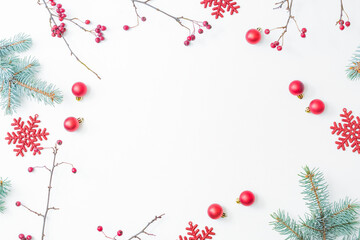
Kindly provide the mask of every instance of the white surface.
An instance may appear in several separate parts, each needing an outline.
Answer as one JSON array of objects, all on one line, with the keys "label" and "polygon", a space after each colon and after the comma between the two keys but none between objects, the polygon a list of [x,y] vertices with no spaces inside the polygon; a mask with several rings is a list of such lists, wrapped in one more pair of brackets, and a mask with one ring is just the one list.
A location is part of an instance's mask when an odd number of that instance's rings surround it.
[{"label": "white surface", "polygon": [[[344,4],[351,18],[352,26],[341,33],[334,25],[340,12],[338,1],[294,1],[294,13],[300,26],[308,27],[308,38],[301,39],[293,24],[289,28],[283,52],[279,53],[268,46],[278,34],[264,38],[260,45],[250,46],[243,38],[249,28],[281,26],[286,19],[286,12],[272,10],[273,0],[238,1],[241,6],[239,14],[215,21],[210,15],[210,9],[203,9],[198,0],[170,1],[154,0],[153,4],[175,15],[210,21],[214,28],[201,36],[189,48],[182,45],[187,34],[176,22],[145,7],[138,10],[149,19],[137,29],[125,32],[121,29],[124,24],[133,24],[136,20],[129,0],[87,1],[61,0],[69,15],[91,20],[107,26],[105,43],[96,44],[93,38],[73,26],[68,28],[67,37],[74,50],[84,61],[101,75],[103,80],[98,80],[71,57],[63,42],[50,36],[48,13],[34,1],[19,0],[1,2],[1,38],[20,32],[30,33],[35,45],[26,54],[36,56],[42,65],[41,79],[54,83],[64,91],[64,102],[54,108],[27,101],[15,116],[0,117],[0,136],[4,138],[14,117],[39,114],[43,126],[52,134],[44,146],[51,146],[58,138],[64,141],[58,157],[59,161],[74,162],[79,172],[74,176],[68,168],[58,169],[55,176],[52,203],[62,210],[50,213],[47,231],[48,240],[75,239],[99,240],[104,238],[95,230],[101,224],[110,235],[122,228],[126,238],[138,231],[157,214],[166,213],[165,217],[148,230],[158,236],[143,239],[170,240],[184,233],[189,219],[203,227],[213,226],[217,235],[213,239],[284,239],[269,227],[270,214],[279,208],[286,209],[295,217],[307,211],[301,198],[297,175],[305,164],[322,169],[330,186],[331,199],[336,200],[342,197],[360,198],[358,187],[360,162],[358,154],[337,150],[329,128],[333,121],[339,121],[342,108],[346,107],[358,115],[360,111],[359,99],[360,83],[347,80],[344,71],[346,64],[359,43],[360,1],[345,0]],[[14,188],[7,200],[8,211],[0,217],[0,240],[16,239],[21,232],[40,238],[41,218],[13,205],[18,199],[40,212],[44,208],[48,180],[46,172],[37,171],[29,175],[27,167],[51,162],[52,152],[44,152],[39,158],[28,154],[23,158],[14,156],[13,147],[1,140],[0,176],[11,178]],[[223,205],[229,215],[227,219],[215,221],[207,218],[207,206],[215,202]],[[85,117],[85,123],[77,133],[68,133],[62,128],[63,121],[68,116]],[[250,189],[256,194],[257,202],[251,207],[243,207],[234,203],[240,191]],[[83,81],[89,86],[89,93],[82,102],[75,101],[70,89],[75,81]],[[301,101],[288,93],[288,84],[297,78],[306,84],[305,98]],[[323,99],[327,110],[320,116],[306,114],[304,110],[308,103],[315,98]]]}]

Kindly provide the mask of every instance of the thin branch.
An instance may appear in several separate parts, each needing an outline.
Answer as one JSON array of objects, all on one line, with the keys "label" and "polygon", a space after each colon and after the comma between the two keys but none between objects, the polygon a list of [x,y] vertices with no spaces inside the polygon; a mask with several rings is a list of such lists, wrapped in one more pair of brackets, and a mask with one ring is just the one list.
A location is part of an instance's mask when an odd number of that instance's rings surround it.
[{"label": "thin branch", "polygon": [[134,239],[138,239],[140,240],[141,238],[140,239],[139,235],[144,234],[148,235],[155,236],[155,235],[147,233],[146,230],[150,225],[159,219],[160,219],[166,214],[162,214],[159,216],[155,216],[155,218],[151,221],[139,232],[135,235],[129,238],[128,240]]},{"label": "thin branch", "polygon": [[38,216],[44,217],[44,215],[33,210],[29,208],[25,205],[22,204],[20,205],[29,211],[37,215]]},{"label": "thin branch", "polygon": [[[70,52],[72,56],[74,56],[77,61],[79,62],[91,72],[99,79],[101,79],[101,77],[94,71],[90,68],[83,62],[79,59],[79,58],[73,51],[68,42],[64,36],[61,36],[61,37],[65,43]],[[57,24],[50,9],[49,8],[47,3],[46,0],[42,0],[42,1],[44,5],[48,11],[50,16],[51,21],[56,25],[58,25]]]}]

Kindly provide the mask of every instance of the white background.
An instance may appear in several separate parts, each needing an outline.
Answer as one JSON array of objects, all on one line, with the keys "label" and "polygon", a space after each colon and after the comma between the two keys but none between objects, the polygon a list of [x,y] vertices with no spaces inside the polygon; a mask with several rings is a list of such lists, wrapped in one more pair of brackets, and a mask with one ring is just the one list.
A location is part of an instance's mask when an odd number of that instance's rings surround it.
[{"label": "white background", "polygon": [[[52,203],[61,210],[50,214],[48,221],[47,240],[74,239],[100,240],[104,238],[95,229],[100,224],[112,236],[119,228],[124,231],[124,239],[137,232],[157,214],[166,213],[165,217],[148,230],[158,236],[143,239],[170,240],[186,233],[187,222],[191,220],[203,227],[214,227],[217,240],[232,239],[284,239],[269,227],[270,213],[280,208],[288,210],[294,218],[306,212],[297,175],[303,166],[318,167],[323,171],[330,187],[332,201],[347,196],[360,199],[358,187],[360,162],[359,156],[350,150],[336,150],[335,139],[329,128],[333,121],[340,121],[339,115],[344,107],[360,114],[359,96],[360,84],[347,79],[344,71],[350,57],[360,42],[360,1],[343,0],[351,19],[351,27],[342,32],[335,25],[340,13],[340,1],[295,1],[293,12],[300,26],[308,29],[308,38],[302,39],[292,23],[286,36],[283,52],[277,52],[268,45],[277,38],[278,32],[265,37],[259,45],[251,46],[243,38],[248,29],[257,27],[270,28],[283,25],[287,18],[285,10],[272,10],[274,2],[263,0],[239,1],[241,8],[239,14],[216,20],[197,1],[186,0],[176,1],[154,0],[153,4],[175,15],[210,21],[213,26],[188,47],[182,46],[187,34],[175,21],[143,6],[138,10],[149,19],[138,28],[127,32],[121,30],[124,24],[133,25],[136,20],[130,0],[76,1],[65,0],[61,2],[69,15],[91,20],[107,26],[104,43],[96,44],[93,37],[74,26],[69,26],[66,36],[74,50],[84,61],[102,76],[102,80],[97,79],[71,57],[62,40],[51,38],[47,11],[34,0],[1,1],[1,38],[10,37],[19,32],[31,34],[35,45],[24,55],[36,55],[42,66],[41,79],[54,83],[64,91],[64,102],[54,108],[25,100],[16,115],[0,117],[1,154],[0,176],[11,178],[14,189],[7,199],[7,212],[0,216],[0,240],[16,239],[19,233],[31,234],[39,240],[41,231],[41,218],[13,205],[18,200],[41,212],[45,206],[48,176],[46,172],[38,170],[31,174],[27,173],[27,167],[50,163],[53,154],[49,151],[35,157],[28,153],[24,158],[16,157],[4,139],[14,117],[40,114],[41,127],[46,127],[51,134],[44,146],[51,146],[58,138],[64,141],[57,159],[74,163],[79,170],[75,176],[68,167],[59,168],[55,174]],[[224,206],[229,218],[212,221],[207,215],[207,207],[214,201]],[[65,132],[62,121],[69,116],[85,117],[84,125],[75,133]],[[234,200],[244,190],[252,190],[256,195],[256,204],[250,207],[238,206]],[[77,103],[71,91],[71,86],[78,81],[84,81],[90,90],[84,100]],[[305,83],[305,97],[301,101],[288,92],[288,84],[297,78]],[[318,116],[303,112],[311,100],[321,98],[326,104],[326,111]]]}]

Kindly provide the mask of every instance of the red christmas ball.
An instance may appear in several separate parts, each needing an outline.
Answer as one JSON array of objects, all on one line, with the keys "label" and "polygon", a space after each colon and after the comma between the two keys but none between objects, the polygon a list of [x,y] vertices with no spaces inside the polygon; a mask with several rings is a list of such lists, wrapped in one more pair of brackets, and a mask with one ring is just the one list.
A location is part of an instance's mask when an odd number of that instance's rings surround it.
[{"label": "red christmas ball", "polygon": [[72,92],[78,99],[79,97],[79,101],[87,92],[87,87],[84,83],[80,82],[75,83],[72,87]]},{"label": "red christmas ball", "polygon": [[259,31],[256,29],[250,29],[246,34],[246,41],[251,44],[257,44],[261,39],[261,35],[260,31]]},{"label": "red christmas ball", "polygon": [[245,191],[241,193],[237,202],[240,203],[245,206],[249,206],[253,204],[255,200],[255,195],[250,191]]},{"label": "red christmas ball", "polygon": [[310,112],[314,114],[320,114],[325,110],[325,106],[324,102],[318,99],[314,99],[316,100],[311,101],[307,110],[307,112]]},{"label": "red christmas ball", "polygon": [[79,125],[79,120],[74,117],[68,117],[64,122],[64,128],[68,131],[72,132],[76,131],[79,127],[80,123]]},{"label": "red christmas ball", "polygon": [[213,204],[209,206],[208,210],[208,214],[210,218],[215,219],[219,219],[219,218],[224,216],[223,208],[218,204]]},{"label": "red christmas ball", "polygon": [[290,93],[297,96],[301,99],[302,98],[302,94],[304,91],[304,85],[301,81],[297,80],[290,82],[289,89]]}]

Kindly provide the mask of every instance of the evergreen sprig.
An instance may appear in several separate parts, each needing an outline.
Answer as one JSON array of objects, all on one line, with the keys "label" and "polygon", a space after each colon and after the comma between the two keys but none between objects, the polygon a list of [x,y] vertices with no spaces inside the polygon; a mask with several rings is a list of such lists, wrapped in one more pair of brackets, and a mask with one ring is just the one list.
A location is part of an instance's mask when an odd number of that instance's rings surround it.
[{"label": "evergreen sprig", "polygon": [[4,204],[5,203],[4,199],[8,194],[10,191],[11,186],[11,182],[9,180],[0,178],[0,213],[3,213],[5,209]]},{"label": "evergreen sprig", "polygon": [[347,71],[347,77],[351,80],[360,80],[360,47],[358,47],[358,48],[354,53],[354,54],[351,59],[351,63],[347,66],[346,73]]},{"label": "evergreen sprig", "polygon": [[32,43],[31,38],[24,34],[19,34],[14,37],[15,38],[2,40],[0,42],[0,78],[1,82],[0,91],[0,106],[4,109],[6,114],[13,114],[21,104],[21,98],[24,96],[31,98],[48,105],[54,105],[54,103],[61,103],[63,98],[61,91],[53,85],[40,80],[36,76],[40,66],[37,60],[31,57],[20,58],[14,54],[16,53],[20,53],[29,49]]},{"label": "evergreen sprig", "polygon": [[285,240],[333,240],[341,237],[345,240],[359,240],[360,234],[359,235],[358,221],[360,206],[358,202],[346,198],[337,202],[331,203],[330,204],[328,186],[321,172],[317,169],[310,170],[306,165],[300,175],[300,186],[304,189],[302,193],[307,206],[310,212],[298,221],[293,219],[284,211],[280,210],[272,214],[271,217],[275,220],[271,222],[274,230],[278,232],[282,235],[286,236]]}]

